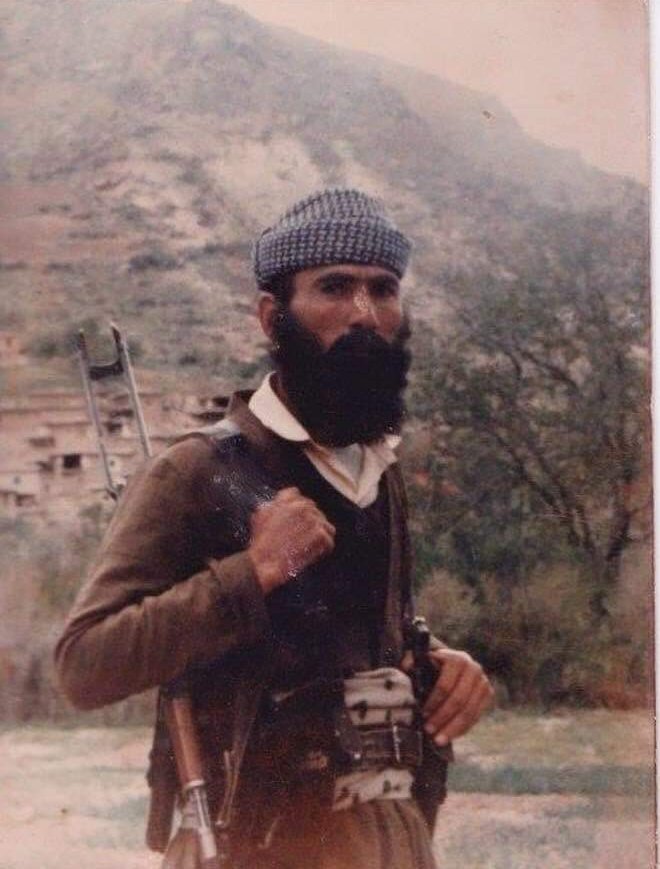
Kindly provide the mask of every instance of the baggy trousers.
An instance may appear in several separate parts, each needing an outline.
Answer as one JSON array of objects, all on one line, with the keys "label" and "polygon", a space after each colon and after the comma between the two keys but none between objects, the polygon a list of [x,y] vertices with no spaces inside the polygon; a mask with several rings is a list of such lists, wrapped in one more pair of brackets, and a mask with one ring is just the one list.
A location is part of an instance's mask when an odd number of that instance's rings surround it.
[{"label": "baggy trousers", "polygon": [[281,830],[269,849],[261,852],[254,864],[255,869],[436,869],[427,825],[414,801],[386,799],[360,804],[346,810],[328,813],[314,830],[303,823],[297,825],[292,817],[290,829]]}]

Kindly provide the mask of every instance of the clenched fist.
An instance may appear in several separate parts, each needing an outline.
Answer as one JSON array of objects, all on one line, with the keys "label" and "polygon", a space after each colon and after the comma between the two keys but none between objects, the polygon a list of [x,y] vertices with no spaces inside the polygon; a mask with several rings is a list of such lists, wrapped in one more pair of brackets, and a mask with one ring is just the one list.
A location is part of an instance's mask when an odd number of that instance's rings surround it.
[{"label": "clenched fist", "polygon": [[258,507],[251,516],[251,537],[247,552],[253,564],[259,583],[266,594],[293,578],[301,571],[332,551],[334,547],[335,529],[312,500],[303,496],[296,487],[281,489],[272,501]]}]

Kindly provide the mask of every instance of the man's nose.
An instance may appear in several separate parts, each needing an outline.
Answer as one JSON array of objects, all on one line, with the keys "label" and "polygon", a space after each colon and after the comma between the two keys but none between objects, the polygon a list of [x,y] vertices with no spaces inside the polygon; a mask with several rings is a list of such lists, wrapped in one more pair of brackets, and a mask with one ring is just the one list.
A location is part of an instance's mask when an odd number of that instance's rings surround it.
[{"label": "man's nose", "polygon": [[367,328],[375,328],[379,325],[379,320],[375,304],[368,290],[365,286],[361,285],[355,291],[352,298],[351,318],[350,325],[360,325]]}]

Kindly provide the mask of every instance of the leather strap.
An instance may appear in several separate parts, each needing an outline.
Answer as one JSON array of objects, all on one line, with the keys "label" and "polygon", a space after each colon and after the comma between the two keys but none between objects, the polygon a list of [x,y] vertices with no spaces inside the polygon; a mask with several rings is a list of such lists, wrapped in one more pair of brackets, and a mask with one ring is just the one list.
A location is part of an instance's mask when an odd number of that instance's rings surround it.
[{"label": "leather strap", "polygon": [[358,728],[361,744],[361,757],[356,767],[358,770],[377,767],[416,768],[420,766],[422,761],[422,733],[416,728],[399,724],[391,724],[386,726],[370,728]]},{"label": "leather strap", "polygon": [[[347,767],[343,773],[390,767],[396,768],[415,769],[422,765],[423,753],[423,736],[420,730],[411,726],[400,724],[391,724],[370,728],[353,728],[355,744]],[[303,760],[301,768],[303,772],[316,773],[328,768],[330,758],[321,751],[310,751]]]}]

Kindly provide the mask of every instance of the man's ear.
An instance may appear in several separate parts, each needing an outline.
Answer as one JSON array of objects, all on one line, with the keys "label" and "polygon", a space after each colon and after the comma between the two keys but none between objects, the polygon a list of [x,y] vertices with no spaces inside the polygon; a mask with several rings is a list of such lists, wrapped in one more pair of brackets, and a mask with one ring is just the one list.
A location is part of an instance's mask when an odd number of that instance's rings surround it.
[{"label": "man's ear", "polygon": [[257,312],[261,327],[265,335],[272,341],[274,340],[274,321],[277,311],[277,301],[272,293],[261,293],[258,300],[258,308]]}]

